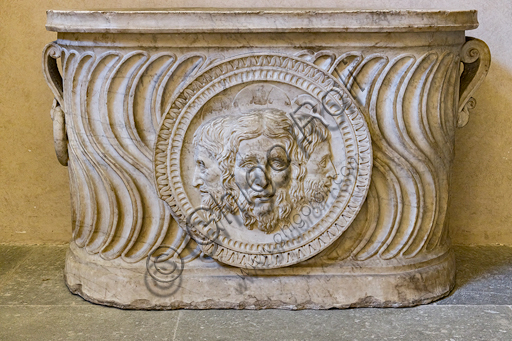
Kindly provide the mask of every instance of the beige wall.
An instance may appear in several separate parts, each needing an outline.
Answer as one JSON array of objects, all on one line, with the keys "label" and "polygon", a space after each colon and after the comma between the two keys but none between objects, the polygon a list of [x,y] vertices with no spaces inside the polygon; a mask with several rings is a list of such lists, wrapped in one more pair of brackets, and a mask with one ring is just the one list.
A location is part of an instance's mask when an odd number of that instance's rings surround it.
[{"label": "beige wall", "polygon": [[[97,1],[3,0],[0,15],[0,243],[66,243],[70,237],[70,211],[67,169],[59,165],[53,152],[52,127],[49,115],[53,96],[44,81],[41,70],[41,51],[45,44],[57,38],[55,33],[45,31],[45,11],[49,9],[85,9],[142,8],[187,7],[270,7],[274,4],[284,7],[305,7],[311,4],[310,0],[290,1],[253,0],[195,1]],[[493,60],[488,77],[476,94],[477,106],[472,112],[469,124],[458,132],[456,140],[456,155],[453,171],[449,217],[450,232],[454,242],[460,244],[512,244],[512,135],[512,46],[512,0],[458,0],[449,2],[445,0],[397,1],[368,0],[364,2],[316,0],[314,6],[353,9],[478,9],[480,28],[467,34],[483,40],[490,46]]]}]

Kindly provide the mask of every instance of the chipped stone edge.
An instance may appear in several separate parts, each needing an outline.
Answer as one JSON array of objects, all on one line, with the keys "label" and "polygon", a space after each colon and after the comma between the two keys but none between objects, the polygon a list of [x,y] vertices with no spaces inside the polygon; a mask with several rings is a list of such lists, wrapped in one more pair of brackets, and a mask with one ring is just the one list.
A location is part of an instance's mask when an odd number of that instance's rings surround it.
[{"label": "chipped stone edge", "polygon": [[[110,299],[99,299],[84,292],[82,283],[71,284],[65,271],[64,276],[66,285],[71,293],[75,294],[92,303],[130,310],[161,310],[194,309],[200,310],[213,309],[254,310],[270,309],[293,310],[313,310],[342,309],[362,307],[385,308],[399,308],[416,306],[433,302],[450,295],[455,286],[455,275],[439,278],[440,282],[436,287],[442,290],[443,287],[448,289],[441,292],[434,292],[426,288],[418,288],[413,295],[417,298],[390,300],[381,300],[370,294],[363,298],[361,293],[355,293],[354,301],[347,303],[337,303],[333,296],[332,303],[316,302],[309,297],[298,303],[286,302],[280,299],[257,299],[253,294],[239,294],[240,302],[229,301],[218,297],[213,299],[184,301],[179,299],[169,301],[164,303],[152,301],[146,298],[133,300],[129,303],[122,303],[122,298],[117,301]],[[426,277],[442,275],[445,271],[449,273],[449,269],[455,267],[455,258],[452,250],[448,252],[428,262],[422,267],[413,271],[406,271],[376,274],[345,274],[327,273],[327,275],[348,277],[383,276],[391,279],[395,278],[397,285],[409,280],[411,275],[419,275],[423,283]],[[80,257],[74,253],[70,247],[66,256],[66,271],[70,257]],[[74,280],[80,282],[81,275],[77,277],[77,273],[73,273]],[[217,277],[205,273],[204,279]],[[337,289],[344,290],[349,289],[342,285]],[[98,284],[91,280],[87,280],[94,286]],[[364,291],[373,291],[369,285]],[[384,286],[389,289],[392,284],[388,283]],[[135,269],[127,270],[131,273]],[[94,279],[98,276],[89,276]],[[185,278],[191,276],[184,274]],[[365,279],[364,283],[368,283]]]},{"label": "chipped stone edge", "polygon": [[190,309],[196,310],[219,309],[248,310],[261,310],[268,309],[291,310],[317,310],[340,309],[360,308],[364,307],[369,308],[402,308],[428,304],[449,296],[455,287],[454,283],[450,286],[449,290],[437,296],[423,299],[419,299],[406,302],[381,301],[371,296],[360,299],[356,302],[349,304],[341,304],[323,305],[308,301],[297,304],[292,304],[284,302],[280,300],[246,300],[238,303],[221,301],[210,299],[204,301],[187,303],[182,301],[175,301],[168,305],[152,305],[146,300],[137,300],[129,304],[123,304],[113,301],[101,301],[83,293],[81,284],[70,286],[66,280],[66,285],[71,293],[77,295],[90,302],[95,304],[129,310],[167,310]]}]

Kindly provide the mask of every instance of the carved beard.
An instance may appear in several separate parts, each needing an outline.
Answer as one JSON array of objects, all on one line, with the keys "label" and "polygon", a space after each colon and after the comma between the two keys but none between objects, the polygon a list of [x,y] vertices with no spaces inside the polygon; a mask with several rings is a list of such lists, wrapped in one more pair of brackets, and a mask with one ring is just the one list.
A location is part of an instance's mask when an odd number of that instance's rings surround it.
[{"label": "carved beard", "polygon": [[220,201],[224,192],[222,188],[212,187],[208,188],[201,188],[206,191],[207,189],[208,193],[201,192],[201,206],[212,209],[209,211],[204,211],[207,221],[212,220],[210,219],[216,220],[220,220],[221,216],[222,216],[221,211],[224,210],[224,203]]},{"label": "carved beard", "polygon": [[239,195],[242,199],[242,215],[245,226],[249,229],[253,229],[255,224],[259,230],[269,234],[279,229],[288,222],[288,216],[290,215],[292,206],[290,202],[288,191],[284,188],[276,190],[274,203],[270,205],[256,205],[246,203],[244,195]]},{"label": "carved beard", "polygon": [[304,190],[307,203],[322,203],[326,201],[330,192],[331,186],[331,179],[325,179],[317,180],[305,179]]}]

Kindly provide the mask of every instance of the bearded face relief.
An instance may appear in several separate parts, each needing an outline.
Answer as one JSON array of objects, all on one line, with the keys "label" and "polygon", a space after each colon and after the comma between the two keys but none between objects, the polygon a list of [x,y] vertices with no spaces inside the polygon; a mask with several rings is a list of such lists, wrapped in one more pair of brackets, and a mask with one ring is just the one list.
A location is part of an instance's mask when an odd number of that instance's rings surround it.
[{"label": "bearded face relief", "polygon": [[197,146],[195,152],[194,158],[195,162],[195,168],[193,180],[193,186],[198,188],[200,192],[202,205],[206,207],[214,208],[215,204],[214,200],[218,200],[222,194],[222,187],[220,182],[221,174],[216,158],[212,155],[202,146]]},{"label": "bearded face relief", "polygon": [[[252,112],[242,115],[233,125],[233,132],[230,138],[229,149],[231,154],[234,178],[232,179],[238,190],[237,197],[242,202],[243,210],[244,225],[249,229],[256,228],[268,234],[275,231],[288,222],[288,218],[293,207],[289,191],[293,181],[292,176],[296,165],[290,157],[296,147],[296,143],[292,134],[292,123],[285,113],[278,110],[267,109]],[[233,188],[232,184],[226,187]]]},{"label": "bearded face relief", "polygon": [[236,182],[241,185],[241,190],[247,202],[247,208],[255,217],[257,221],[258,229],[268,233],[272,232],[277,219],[286,218],[286,216],[279,216],[279,206],[286,197],[286,190],[290,181],[290,170],[288,166],[287,157],[283,147],[279,144],[265,136],[261,136],[254,139],[242,141],[239,148],[236,158],[234,173]]},{"label": "bearded face relief", "polygon": [[[254,72],[252,65],[258,68],[267,63],[272,69],[282,56],[269,59],[261,57],[241,58],[242,63],[222,62],[223,69],[204,69],[205,77],[201,76],[182,92],[162,124],[157,146],[159,153],[155,168],[161,196],[170,205],[173,215],[179,221],[205,254],[220,262],[240,267],[274,268],[297,263],[320,252],[342,234],[357,212],[345,210],[349,202],[358,201],[366,195],[355,196],[351,193],[366,191],[366,187],[355,187],[355,180],[343,182],[343,188],[335,180],[345,161],[351,159],[364,161],[364,172],[354,171],[361,183],[367,183],[371,165],[371,150],[366,129],[353,129],[354,124],[365,127],[364,118],[342,85],[332,88],[331,78],[314,78],[309,65],[286,57],[276,69],[281,72]],[[218,75],[210,72],[223,72],[231,68],[240,69],[243,75],[214,81]],[[324,108],[324,102],[343,109],[349,114],[330,115]],[[293,84],[281,81],[282,74],[289,78]],[[321,86],[317,84],[318,79],[328,82]],[[365,159],[357,157],[361,151]]]},{"label": "bearded face relief", "polygon": [[194,136],[193,144],[194,146],[194,163],[195,165],[192,185],[199,190],[201,198],[201,206],[206,209],[207,215],[210,220],[212,213],[219,215],[220,211],[224,208],[222,197],[225,192],[221,183],[222,172],[219,166],[218,160],[224,148],[224,140],[229,132],[230,117],[219,117],[213,120],[208,121],[198,128]]},{"label": "bearded face relief", "polygon": [[306,165],[307,173],[305,180],[304,188],[306,201],[311,203],[312,202],[322,203],[326,201],[332,186],[333,181],[337,176],[332,160],[332,156],[329,141],[324,141],[319,144],[309,159]]},{"label": "bearded face relief", "polygon": [[304,129],[296,134],[303,134],[301,146],[302,158],[305,162],[306,166],[306,175],[304,181],[304,199],[306,203],[324,203],[328,197],[332,187],[333,181],[337,176],[336,170],[334,166],[330,143],[331,139],[331,134],[327,126],[319,118],[305,116],[300,119]]},{"label": "bearded face relief", "polygon": [[[333,182],[337,176],[333,162],[330,144],[331,138],[329,130],[320,119],[307,115],[299,117],[298,125],[283,111],[276,109],[259,109],[232,116],[221,116],[206,122],[198,128],[194,135],[194,159],[195,167],[192,185],[200,192],[201,205],[205,210],[208,219],[221,220],[221,213],[240,213],[244,228],[251,230],[255,229],[269,234],[289,225],[289,218],[293,210],[299,209],[302,205],[323,203],[327,201]],[[303,139],[299,141],[299,133],[303,135]],[[298,131],[299,125],[303,129]]]}]

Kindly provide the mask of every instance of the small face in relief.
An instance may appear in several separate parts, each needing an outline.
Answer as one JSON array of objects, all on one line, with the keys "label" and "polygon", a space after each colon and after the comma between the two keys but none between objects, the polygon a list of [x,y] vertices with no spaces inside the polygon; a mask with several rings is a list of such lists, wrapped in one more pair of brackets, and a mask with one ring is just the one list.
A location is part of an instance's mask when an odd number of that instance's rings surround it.
[{"label": "small face in relief", "polygon": [[[284,112],[274,109],[265,109],[251,112],[241,115],[233,125],[233,131],[228,144],[231,155],[234,179],[232,179],[238,190],[236,197],[242,201],[244,224],[248,229],[257,228],[266,233],[271,233],[285,224],[292,209],[292,205],[289,192],[292,184],[292,175],[296,166],[290,158],[292,151],[297,146],[292,133],[293,128],[291,121]],[[224,186],[228,188],[234,188],[233,184]]]},{"label": "small face in relief", "polygon": [[263,135],[254,139],[242,141],[239,147],[234,168],[235,180],[240,186],[250,204],[254,205],[254,210],[257,216],[261,218],[270,213],[274,208],[277,192],[287,188],[290,181],[291,168],[289,166],[290,162],[284,146],[277,140],[273,140]]},{"label": "small face in relief", "polygon": [[332,154],[330,148],[330,144],[328,140],[320,142],[311,155],[306,165],[307,173],[305,180],[305,184],[304,188],[307,201],[320,203],[326,201],[332,186],[332,182],[337,176],[335,168],[332,161]]},{"label": "small face in relief", "polygon": [[297,125],[282,111],[275,109],[262,109],[248,112],[237,116],[221,117],[205,122],[194,134],[194,167],[193,186],[197,188],[201,197],[201,205],[206,208],[219,219],[221,211],[241,214],[244,226],[249,229],[255,228],[268,234],[288,224],[293,207],[307,203],[322,203],[326,201],[332,186],[332,182],[337,176],[333,162],[330,144],[330,132],[321,120],[305,117],[301,120],[307,123],[301,132],[308,140],[302,143],[302,151],[297,144]]},{"label": "small face in relief", "polygon": [[199,189],[202,200],[202,204],[205,206],[212,201],[212,199],[219,198],[223,194],[221,183],[221,172],[217,160],[211,155],[208,152],[203,146],[196,146],[194,158],[195,167],[192,185]]},{"label": "small face in relief", "polygon": [[[219,166],[218,160],[223,151],[226,134],[230,132],[229,128],[232,118],[223,116],[206,122],[198,128],[194,135],[193,146],[195,147],[194,152],[194,171],[192,185],[198,189],[201,199],[201,206],[210,210],[209,212],[218,214],[224,207],[224,203],[222,199],[225,191],[222,185],[222,172]],[[210,213],[208,218],[212,218]]]},{"label": "small face in relief", "polygon": [[332,153],[330,145],[331,134],[327,126],[318,118],[305,115],[299,119],[299,123],[303,129],[300,131],[296,128],[295,134],[303,137],[301,144],[302,148],[299,152],[299,156],[306,165],[306,175],[304,181],[304,199],[306,203],[324,203],[328,198],[332,186],[332,182],[337,176],[335,168],[332,159]]}]

